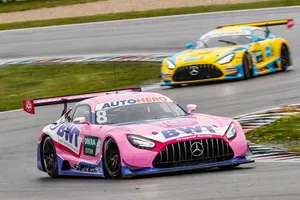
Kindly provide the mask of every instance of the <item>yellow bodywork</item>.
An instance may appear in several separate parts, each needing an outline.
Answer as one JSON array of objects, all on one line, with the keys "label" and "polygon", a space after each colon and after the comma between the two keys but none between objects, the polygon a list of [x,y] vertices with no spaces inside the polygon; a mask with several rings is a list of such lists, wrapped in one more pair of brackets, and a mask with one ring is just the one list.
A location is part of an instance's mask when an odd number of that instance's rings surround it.
[{"label": "yellow bodywork", "polygon": [[[174,85],[199,82],[232,79],[239,79],[244,77],[243,60],[244,56],[249,55],[249,67],[251,70],[252,76],[256,76],[282,70],[281,61],[281,47],[284,45],[287,49],[290,55],[290,47],[288,43],[284,38],[275,36],[271,34],[267,34],[266,38],[255,41],[254,40],[256,32],[260,33],[267,30],[259,27],[234,25],[232,26],[223,26],[204,35],[200,38],[214,37],[229,35],[249,34],[249,38],[251,35],[251,41],[249,44],[237,45],[229,45],[221,47],[212,48],[190,49],[185,50],[163,60],[161,68],[161,76],[163,81],[163,85]],[[203,76],[198,74],[199,79],[195,78],[190,74],[193,69],[193,66],[198,66],[199,72],[203,74]],[[219,60],[231,54],[235,54],[233,58],[230,62],[220,64]],[[180,73],[192,77],[193,80],[184,80],[179,77]],[[284,23],[283,21],[277,20],[277,23]],[[259,55],[259,61],[257,58]]]}]

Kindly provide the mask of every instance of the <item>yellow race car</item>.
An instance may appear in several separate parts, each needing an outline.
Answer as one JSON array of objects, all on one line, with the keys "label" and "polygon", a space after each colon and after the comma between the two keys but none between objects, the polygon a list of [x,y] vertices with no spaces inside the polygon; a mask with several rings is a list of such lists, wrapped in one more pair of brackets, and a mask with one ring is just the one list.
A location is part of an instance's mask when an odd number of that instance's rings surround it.
[{"label": "yellow race car", "polygon": [[273,35],[267,27],[286,24],[288,28],[294,27],[294,23],[293,19],[278,20],[259,22],[244,24],[237,24],[220,26],[216,29],[205,34],[194,44],[186,44],[187,49],[163,60],[161,68],[161,76],[163,81],[162,86],[178,86],[185,84],[209,81],[236,79],[248,79],[252,77],[279,71],[284,71],[292,64],[291,55],[291,51],[289,43],[284,38]]}]

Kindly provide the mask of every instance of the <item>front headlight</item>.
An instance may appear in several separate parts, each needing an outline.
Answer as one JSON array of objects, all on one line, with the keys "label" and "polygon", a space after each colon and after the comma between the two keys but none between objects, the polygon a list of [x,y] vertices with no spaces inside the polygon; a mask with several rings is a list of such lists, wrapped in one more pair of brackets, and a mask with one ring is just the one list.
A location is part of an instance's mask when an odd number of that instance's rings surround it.
[{"label": "front headlight", "polygon": [[218,61],[219,64],[224,64],[228,63],[232,61],[234,57],[234,54],[230,54],[226,56]]},{"label": "front headlight", "polygon": [[172,62],[168,60],[167,62],[169,70],[170,69],[174,69],[175,67],[175,66]]},{"label": "front headlight", "polygon": [[127,136],[128,140],[131,144],[132,145],[137,148],[144,149],[154,149],[155,145],[155,142],[151,140],[141,136],[133,135],[129,135]]},{"label": "front headlight", "polygon": [[231,140],[235,138],[237,133],[236,129],[233,123],[231,123],[226,132],[226,138],[227,136],[228,140]]}]

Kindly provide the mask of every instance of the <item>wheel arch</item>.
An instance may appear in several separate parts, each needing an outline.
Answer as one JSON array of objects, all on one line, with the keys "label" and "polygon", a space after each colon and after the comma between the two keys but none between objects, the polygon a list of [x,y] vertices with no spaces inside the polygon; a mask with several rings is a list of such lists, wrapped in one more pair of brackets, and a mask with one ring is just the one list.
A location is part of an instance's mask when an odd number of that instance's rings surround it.
[{"label": "wheel arch", "polygon": [[273,46],[274,50],[274,54],[279,57],[281,56],[281,50],[282,46],[285,46],[287,49],[289,53],[290,56],[291,54],[291,47],[287,40],[283,39],[285,38],[280,38]]},{"label": "wheel arch", "polygon": [[253,67],[252,58],[251,50],[252,52],[252,46],[245,48],[239,51],[235,52],[233,52],[237,55],[239,55],[238,59],[240,59],[240,63],[243,64],[243,61],[244,55],[248,54],[249,56],[250,62],[251,66],[250,64],[250,69],[254,68]]},{"label": "wheel arch", "polygon": [[39,154],[41,161],[42,168],[44,172],[46,172],[43,160],[43,156],[42,151],[44,142],[47,137],[50,137],[52,139],[50,135],[44,132],[41,134],[41,139],[39,152],[36,152]]},{"label": "wheel arch", "polygon": [[105,167],[105,155],[104,157],[105,153],[104,155],[105,149],[105,143],[111,139],[115,142],[118,149],[119,151],[121,164],[122,162],[120,149],[118,143],[115,138],[111,135],[106,135],[108,136],[105,136],[103,140],[101,149],[102,151],[102,165],[104,176],[107,178],[111,178]]},{"label": "wheel arch", "polygon": [[280,46],[279,45],[280,49],[282,45],[286,46],[289,51],[291,50],[291,47],[289,43],[286,39],[282,38],[281,39],[279,44]]}]

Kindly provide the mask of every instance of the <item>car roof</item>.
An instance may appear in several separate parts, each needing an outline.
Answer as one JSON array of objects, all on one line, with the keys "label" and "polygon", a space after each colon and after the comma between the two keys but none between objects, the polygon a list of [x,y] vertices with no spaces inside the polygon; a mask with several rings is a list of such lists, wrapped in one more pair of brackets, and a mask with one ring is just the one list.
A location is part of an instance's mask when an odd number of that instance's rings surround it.
[{"label": "car roof", "polygon": [[106,94],[99,96],[87,99],[82,101],[81,104],[99,104],[108,102],[119,101],[130,99],[145,98],[151,98],[156,97],[158,98],[163,97],[168,99],[171,100],[171,99],[161,94],[153,92],[121,92],[123,93],[113,94]]},{"label": "car roof", "polygon": [[235,35],[250,35],[253,30],[258,29],[265,30],[259,27],[247,26],[234,26],[232,27],[226,27],[218,29],[213,30],[202,35],[200,39],[211,37],[214,37],[212,36],[220,34]]}]

